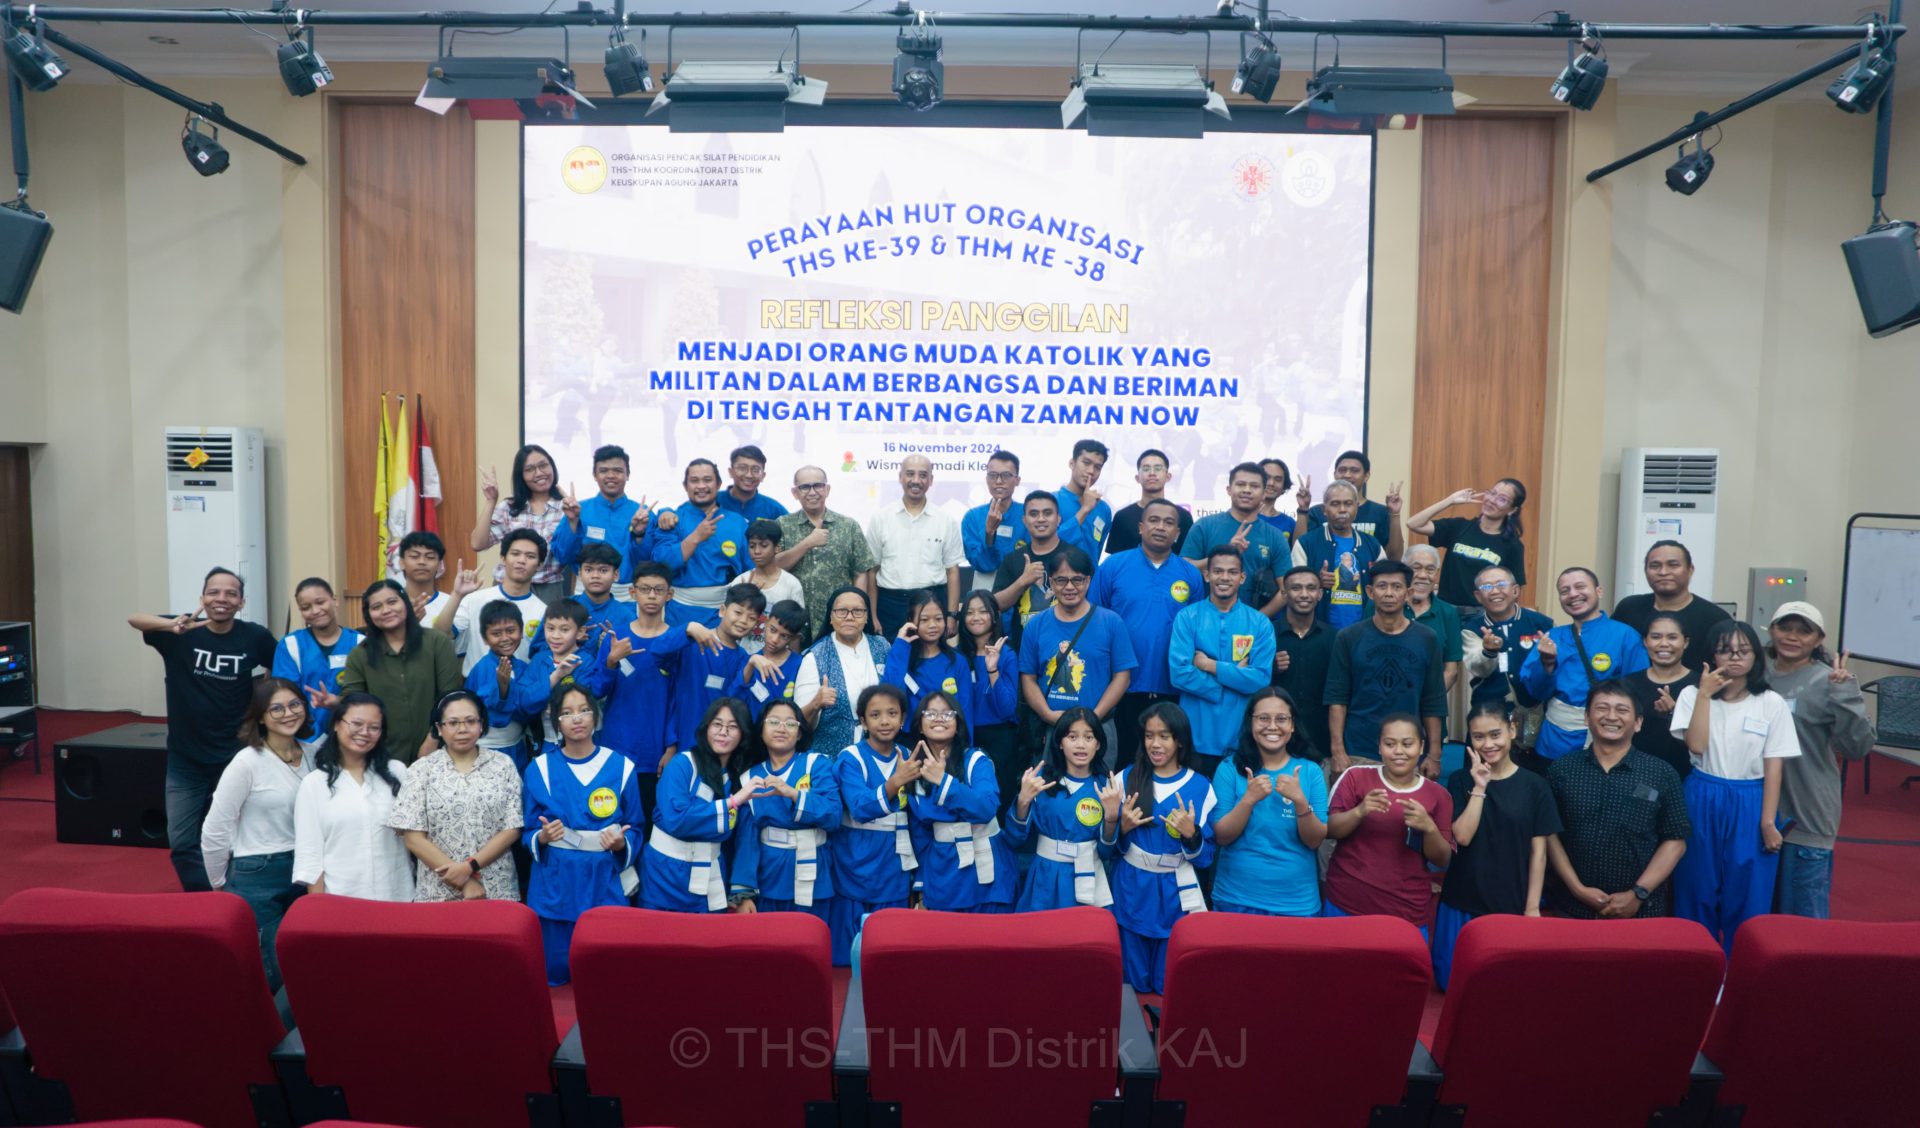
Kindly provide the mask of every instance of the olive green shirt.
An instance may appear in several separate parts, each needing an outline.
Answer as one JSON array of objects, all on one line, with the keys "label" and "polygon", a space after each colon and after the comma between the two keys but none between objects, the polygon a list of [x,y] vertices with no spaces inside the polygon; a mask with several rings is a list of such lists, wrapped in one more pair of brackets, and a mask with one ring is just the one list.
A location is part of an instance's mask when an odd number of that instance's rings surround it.
[{"label": "olive green shirt", "polygon": [[[338,693],[367,692],[379,698],[385,707],[384,742],[389,757],[412,765],[430,731],[432,711],[440,697],[462,686],[460,663],[447,636],[433,629],[422,629],[422,643],[411,652],[395,655],[378,632],[369,633],[348,655],[338,683]],[[372,647],[382,648],[378,663],[369,661]]]},{"label": "olive green shirt", "polygon": [[[821,638],[832,593],[839,588],[853,585],[861,575],[876,568],[877,564],[859,522],[828,508],[822,518],[829,537],[827,544],[810,550],[789,572],[800,580],[811,627],[811,638]],[[783,532],[783,547],[793,547],[814,531],[814,525],[803,511],[795,511],[778,519]]]}]

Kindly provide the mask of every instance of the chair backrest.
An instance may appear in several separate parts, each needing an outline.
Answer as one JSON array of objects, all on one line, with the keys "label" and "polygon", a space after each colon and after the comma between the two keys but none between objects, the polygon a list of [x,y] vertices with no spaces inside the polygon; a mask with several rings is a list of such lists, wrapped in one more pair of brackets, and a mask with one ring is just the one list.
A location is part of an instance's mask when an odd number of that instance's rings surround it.
[{"label": "chair backrest", "polygon": [[603,906],[582,914],[572,940],[571,969],[589,1089],[596,1096],[619,1097],[627,1124],[767,1125],[800,1123],[807,1101],[832,1101],[833,995],[829,932],[824,922],[805,913],[687,914]]},{"label": "chair backrest", "polygon": [[876,1102],[900,1102],[905,1124],[968,1128],[1009,1118],[1021,1124],[1087,1124],[1092,1101],[1114,1098],[1118,1083],[1117,1063],[1122,975],[1117,925],[1111,913],[1090,906],[1012,915],[983,915],[885,909],[867,919],[862,936],[861,972],[870,1059],[870,1093]]},{"label": "chair backrest", "polygon": [[213,1128],[251,1128],[256,1123],[247,1086],[276,1084],[269,1056],[284,1032],[267,988],[253,915],[243,900],[228,893],[118,894],[32,888],[0,904],[0,975],[5,977],[8,1000],[40,1077],[67,1084],[79,1119],[171,1115]]},{"label": "chair backrest", "polygon": [[[1417,929],[1406,921],[1382,916],[1323,919],[1271,918],[1225,913],[1186,916],[1175,925],[1168,945],[1166,985],[1159,1037],[1160,1099],[1186,1101],[1188,1124],[1364,1124],[1375,1105],[1398,1105],[1404,1096],[1408,1063],[1431,987],[1430,959]],[[1275,1099],[1274,1078],[1304,1075],[1311,1084],[1287,1084],[1284,1099]]]},{"label": "chair backrest", "polygon": [[[1723,971],[1723,952],[1698,923],[1673,919],[1586,921],[1487,915],[1474,920],[1462,931],[1432,1053],[1445,1073],[1439,1103],[1466,1106],[1467,1122],[1478,1128],[1529,1127],[1550,1123],[1559,1128],[1600,1128],[1643,1123],[1657,1108],[1679,1105],[1686,1098],[1691,1067],[1710,1018]],[[1566,1034],[1554,1053],[1541,1053],[1541,1039],[1556,1029]]]},{"label": "chair backrest", "polygon": [[1920,677],[1897,675],[1879,678],[1875,683],[1878,702],[1874,717],[1877,743],[1909,749],[1920,749]]},{"label": "chair backrest", "polygon": [[1814,920],[1784,916],[1761,916],[1743,924],[1735,940],[1723,996],[1707,1040],[1706,1053],[1726,1074],[1719,1103],[1746,1106],[1743,1128],[1836,1124],[1857,1128],[1914,1124],[1919,1117],[1898,1081],[1912,1065],[1912,1040],[1899,1034],[1920,1007],[1920,923],[1868,923]]},{"label": "chair backrest", "polygon": [[290,1006],[306,1047],[308,1076],[316,1086],[340,1086],[353,1118],[437,1128],[483,1128],[526,1125],[528,1093],[552,1093],[550,1062],[558,1045],[536,916],[521,903],[500,901],[394,904],[335,896],[303,897],[292,906],[281,925],[277,946]]}]

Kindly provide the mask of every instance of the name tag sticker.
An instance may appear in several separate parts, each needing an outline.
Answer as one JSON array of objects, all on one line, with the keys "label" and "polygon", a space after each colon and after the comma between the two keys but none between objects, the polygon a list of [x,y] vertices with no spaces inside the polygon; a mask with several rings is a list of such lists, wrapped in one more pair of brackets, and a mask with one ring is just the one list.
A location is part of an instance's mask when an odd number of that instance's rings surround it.
[{"label": "name tag sticker", "polygon": [[635,670],[629,658],[622,658],[619,664],[619,669],[622,674],[626,676],[634,676]]},{"label": "name tag sticker", "polygon": [[329,666],[333,669],[343,669],[347,663],[348,655],[342,654],[329,655]]},{"label": "name tag sticker", "polygon": [[910,694],[919,694],[920,688],[915,678],[910,673],[903,676],[904,686]]},{"label": "name tag sticker", "polygon": [[1497,664],[1499,672],[1504,674],[1509,672],[1509,655],[1504,649],[1497,654]]},{"label": "name tag sticker", "polygon": [[1011,538],[1013,535],[1013,530],[1011,526],[1007,524],[1001,524],[997,529],[996,538]]},{"label": "name tag sticker", "polygon": [[792,831],[786,828],[772,827],[768,827],[763,830],[768,843],[776,845],[791,845],[794,841]]},{"label": "name tag sticker", "polygon": [[725,680],[721,675],[715,674],[709,674],[705,680],[705,687],[710,690],[716,690],[723,689],[725,685]]},{"label": "name tag sticker", "polygon": [[1749,717],[1743,723],[1743,732],[1763,737],[1767,736],[1770,731],[1770,723],[1763,719]]},{"label": "name tag sticker", "polygon": [[750,692],[757,701],[764,702],[769,698],[769,691],[764,682],[756,681],[750,687]]},{"label": "name tag sticker", "polygon": [[586,526],[586,535],[588,540],[603,541],[606,539],[606,530],[602,527]]}]

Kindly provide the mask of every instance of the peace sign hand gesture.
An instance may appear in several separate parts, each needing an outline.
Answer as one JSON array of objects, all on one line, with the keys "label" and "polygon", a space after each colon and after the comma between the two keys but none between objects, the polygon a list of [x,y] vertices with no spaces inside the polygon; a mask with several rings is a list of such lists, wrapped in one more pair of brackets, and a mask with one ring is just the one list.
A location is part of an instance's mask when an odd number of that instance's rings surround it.
[{"label": "peace sign hand gesture", "polygon": [[652,516],[649,500],[643,495],[638,502],[638,509],[629,526],[629,534],[633,539],[638,540],[644,536],[652,521]]},{"label": "peace sign hand gesture", "polygon": [[1240,524],[1234,536],[1229,542],[1229,547],[1240,553],[1244,554],[1249,548],[1248,534],[1254,523],[1250,520]]},{"label": "peace sign hand gesture", "polygon": [[1468,749],[1470,771],[1476,790],[1485,790],[1492,779],[1493,774],[1492,769],[1471,745]]},{"label": "peace sign hand gesture", "polygon": [[986,648],[983,655],[985,667],[989,674],[997,674],[1001,655],[1007,639],[1003,638],[997,639]]},{"label": "peace sign hand gesture", "polygon": [[1847,652],[1842,652],[1835,658],[1833,668],[1829,675],[1830,683],[1836,685],[1841,684],[1855,680],[1856,676],[1854,672],[1848,669],[1847,664],[1850,656]]},{"label": "peace sign hand gesture", "polygon": [[569,483],[569,489],[561,496],[561,506],[564,517],[571,525],[577,528],[579,523],[580,509],[576,485]]},{"label": "peace sign hand gesture", "polygon": [[1404,482],[1393,482],[1385,498],[1385,504],[1390,514],[1397,516],[1401,513],[1403,505],[1402,493]]},{"label": "peace sign hand gesture", "polygon": [[488,502],[489,510],[499,502],[499,491],[497,483],[497,474],[494,467],[490,466],[481,471],[480,478],[481,492]]},{"label": "peace sign hand gesture", "polygon": [[1313,496],[1311,485],[1311,476],[1303,474],[1300,486],[1296,492],[1296,501],[1298,510],[1304,512],[1310,510],[1312,506]]}]

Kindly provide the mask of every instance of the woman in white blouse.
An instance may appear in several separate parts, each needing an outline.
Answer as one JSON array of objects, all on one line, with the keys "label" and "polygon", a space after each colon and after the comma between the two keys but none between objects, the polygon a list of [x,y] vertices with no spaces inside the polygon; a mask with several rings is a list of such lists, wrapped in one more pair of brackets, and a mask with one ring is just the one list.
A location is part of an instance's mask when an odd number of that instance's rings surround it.
[{"label": "woman in white blouse", "polygon": [[302,781],[312,769],[312,757],[300,741],[311,734],[311,716],[307,701],[294,681],[275,677],[258,682],[238,735],[248,745],[230,760],[214,792],[200,839],[204,863],[213,889],[225,888],[246,900],[255,917],[269,990],[278,990],[280,978],[273,946],[282,915],[302,891],[293,881],[295,800]]},{"label": "woman in white blouse", "polygon": [[394,802],[409,769],[401,761],[379,759],[384,731],[384,707],[379,698],[363,693],[344,694],[331,718],[326,738],[315,755],[314,770],[303,782],[295,802],[295,853],[292,880],[307,886],[310,893],[326,893],[385,901],[412,901],[414,890],[413,861],[397,833],[388,826]]},{"label": "woman in white blouse", "polygon": [[828,634],[809,647],[796,674],[794,700],[813,729],[812,749],[831,755],[853,744],[859,735],[853,708],[863,690],[882,681],[889,644],[879,636],[864,634],[871,613],[866,594],[856,587],[844,587],[835,591],[829,599]]}]

